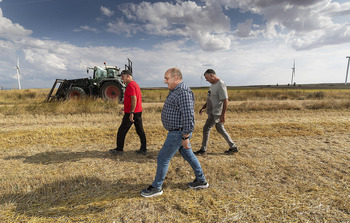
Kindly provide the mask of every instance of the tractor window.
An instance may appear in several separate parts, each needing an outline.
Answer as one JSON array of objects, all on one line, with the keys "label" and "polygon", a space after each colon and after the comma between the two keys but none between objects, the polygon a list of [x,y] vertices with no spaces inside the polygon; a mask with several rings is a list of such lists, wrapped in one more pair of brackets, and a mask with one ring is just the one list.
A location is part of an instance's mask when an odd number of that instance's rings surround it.
[{"label": "tractor window", "polygon": [[96,79],[106,78],[107,77],[107,73],[106,70],[102,69],[104,68],[98,67],[97,68],[95,71],[95,79]]},{"label": "tractor window", "polygon": [[116,70],[114,69],[110,69],[110,67],[107,72],[108,72],[108,77],[112,78],[117,77],[117,75],[120,73]]}]

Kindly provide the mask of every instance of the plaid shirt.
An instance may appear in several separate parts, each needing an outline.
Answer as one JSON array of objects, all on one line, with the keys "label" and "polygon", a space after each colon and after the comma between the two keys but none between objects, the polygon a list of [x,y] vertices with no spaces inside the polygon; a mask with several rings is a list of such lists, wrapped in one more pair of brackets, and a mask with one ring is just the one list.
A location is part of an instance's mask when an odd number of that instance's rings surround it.
[{"label": "plaid shirt", "polygon": [[191,133],[194,129],[194,95],[190,88],[185,85],[184,82],[180,82],[173,90],[170,90],[169,94],[166,99],[162,110],[161,117],[162,122],[165,129],[169,131],[176,130],[182,131],[186,135]]}]

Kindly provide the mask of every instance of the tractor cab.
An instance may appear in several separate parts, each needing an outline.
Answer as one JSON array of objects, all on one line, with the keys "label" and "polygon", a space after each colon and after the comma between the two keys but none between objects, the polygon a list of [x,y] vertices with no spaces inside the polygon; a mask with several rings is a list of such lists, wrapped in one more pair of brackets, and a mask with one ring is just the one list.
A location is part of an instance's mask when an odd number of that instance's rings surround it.
[{"label": "tractor cab", "polygon": [[118,78],[118,76],[120,69],[116,67],[107,67],[95,66],[94,68],[90,68],[88,69],[93,69],[93,79],[96,80],[110,78]]}]

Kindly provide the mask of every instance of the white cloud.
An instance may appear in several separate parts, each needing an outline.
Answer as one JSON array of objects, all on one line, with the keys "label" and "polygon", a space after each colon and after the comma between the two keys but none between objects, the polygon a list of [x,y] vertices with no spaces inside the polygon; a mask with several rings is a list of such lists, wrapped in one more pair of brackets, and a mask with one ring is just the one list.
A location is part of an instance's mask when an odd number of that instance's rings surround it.
[{"label": "white cloud", "polygon": [[0,28],[1,26],[0,33],[0,38],[7,39],[18,39],[29,35],[33,32],[30,30],[25,29],[23,26],[22,26],[16,23],[17,24],[12,23],[12,21],[4,17],[3,16],[2,10],[0,7]]},{"label": "white cloud", "polygon": [[86,26],[80,26],[80,27],[73,30],[74,32],[89,31],[93,32],[97,32],[99,31],[95,28],[85,25]]},{"label": "white cloud", "polygon": [[143,2],[137,5],[132,3],[125,5],[121,9],[128,20],[131,21],[131,26],[123,20],[119,20],[115,23],[108,24],[111,27],[129,27],[129,29],[118,29],[122,31],[126,30],[127,35],[134,34],[141,31],[151,35],[170,36],[177,36],[188,37],[193,41],[198,42],[202,49],[210,51],[215,50],[229,49],[231,43],[230,30],[230,20],[223,12],[221,7],[215,7],[211,5],[203,6],[198,6],[195,2],[189,1],[187,2],[179,2],[175,4],[167,2],[159,2],[155,3]]},{"label": "white cloud", "polygon": [[253,24],[253,20],[251,19],[246,20],[244,23],[238,23],[237,28],[236,36],[237,34],[237,36],[242,38],[249,37],[251,34],[251,30],[252,32],[251,28]]},{"label": "white cloud", "polygon": [[108,16],[106,17],[110,17],[113,16],[114,12],[114,11],[111,10],[107,7],[101,6],[100,9],[103,15]]}]

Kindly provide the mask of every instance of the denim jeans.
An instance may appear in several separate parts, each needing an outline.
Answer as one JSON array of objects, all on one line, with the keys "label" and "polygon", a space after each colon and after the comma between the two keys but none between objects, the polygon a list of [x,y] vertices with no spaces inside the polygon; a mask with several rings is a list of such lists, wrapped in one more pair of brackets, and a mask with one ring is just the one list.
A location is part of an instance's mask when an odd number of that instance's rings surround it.
[{"label": "denim jeans", "polygon": [[220,122],[220,116],[214,115],[208,115],[208,117],[205,124],[203,128],[203,137],[201,149],[202,151],[206,151],[210,133],[211,128],[215,125],[216,129],[222,136],[225,139],[229,146],[229,148],[233,148],[236,147],[234,143],[226,131],[223,124],[221,123]]},{"label": "denim jeans", "polygon": [[118,130],[117,137],[117,149],[119,150],[123,150],[124,148],[125,138],[127,133],[133,124],[135,125],[136,131],[140,139],[141,146],[140,150],[146,150],[146,138],[145,133],[143,128],[142,117],[142,112],[140,112],[134,114],[134,122],[131,122],[129,118],[130,114],[131,113],[125,113],[123,117],[122,122]]},{"label": "denim jeans", "polygon": [[193,153],[192,149],[187,149],[183,148],[182,143],[182,131],[169,131],[166,139],[162,148],[159,152],[157,159],[157,169],[155,179],[152,186],[158,189],[161,189],[167,173],[170,161],[178,150],[182,156],[191,166],[198,181],[206,181],[200,164],[197,158]]}]

